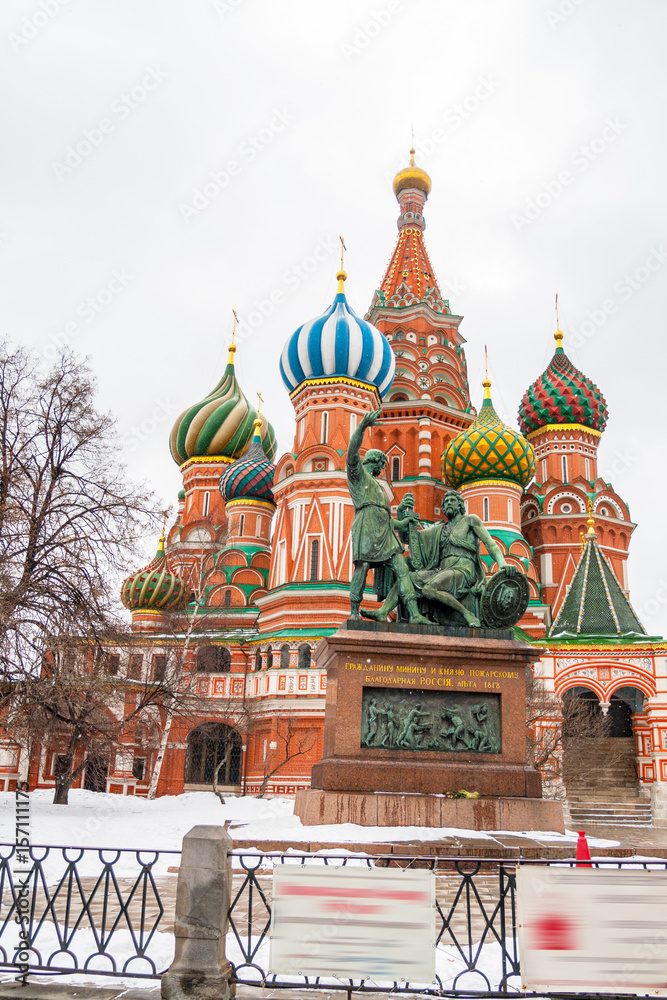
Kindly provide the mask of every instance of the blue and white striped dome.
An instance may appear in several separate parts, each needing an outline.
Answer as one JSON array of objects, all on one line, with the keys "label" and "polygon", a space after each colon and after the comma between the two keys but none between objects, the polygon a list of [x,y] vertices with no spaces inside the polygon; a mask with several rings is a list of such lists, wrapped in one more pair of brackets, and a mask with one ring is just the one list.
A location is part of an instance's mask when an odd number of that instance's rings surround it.
[{"label": "blue and white striped dome", "polygon": [[286,343],[281,356],[280,367],[282,378],[290,394],[305,380],[329,379],[337,377],[344,377],[375,386],[382,399],[393,381],[395,370],[395,357],[387,340],[373,325],[357,316],[348,305],[344,292],[339,291],[329,309],[321,316],[299,327]]}]

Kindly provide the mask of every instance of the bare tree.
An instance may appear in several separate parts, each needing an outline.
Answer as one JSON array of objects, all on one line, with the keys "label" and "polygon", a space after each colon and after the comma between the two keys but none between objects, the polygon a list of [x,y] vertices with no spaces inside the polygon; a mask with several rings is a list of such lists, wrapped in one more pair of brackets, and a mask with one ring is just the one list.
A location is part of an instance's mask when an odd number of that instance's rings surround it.
[{"label": "bare tree", "polygon": [[288,716],[282,727],[279,719],[276,737],[277,746],[265,763],[263,779],[257,796],[261,798],[265,795],[269,780],[283,768],[289,761],[306,754],[312,750],[317,740],[317,730],[311,729],[301,730],[295,726],[295,720]]},{"label": "bare tree", "polygon": [[[88,368],[69,352],[63,352],[46,371],[26,351],[0,342],[0,675],[5,681],[25,683],[39,673],[43,651],[54,638],[84,636],[88,643],[100,645],[102,638],[123,628],[117,591],[119,575],[136,560],[135,546],[150,518],[158,516],[152,494],[128,480],[120,460],[120,446],[111,416],[97,412],[94,401],[95,385]],[[12,685],[10,699],[17,693]]]},{"label": "bare tree", "polygon": [[[13,696],[6,706],[0,729],[24,746],[35,744],[56,752],[54,804],[67,804],[69,790],[86,767],[94,766],[96,761],[109,760],[113,752],[128,750],[139,742],[138,730],[155,729],[155,722],[167,712],[182,716],[201,712],[201,703],[168,665],[162,678],[126,681],[111,673],[109,655],[95,647],[82,648],[83,644],[69,641],[46,653],[43,669],[38,676],[24,678],[15,682]],[[127,694],[133,703],[128,712]]]}]

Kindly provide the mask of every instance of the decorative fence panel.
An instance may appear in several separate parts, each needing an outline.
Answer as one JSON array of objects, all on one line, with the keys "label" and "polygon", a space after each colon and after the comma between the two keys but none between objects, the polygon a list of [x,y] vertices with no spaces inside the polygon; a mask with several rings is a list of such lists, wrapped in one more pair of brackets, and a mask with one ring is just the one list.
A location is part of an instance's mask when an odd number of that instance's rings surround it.
[{"label": "decorative fence panel", "polygon": [[0,966],[20,972],[76,973],[156,979],[166,970],[173,954],[173,918],[177,877],[166,869],[177,866],[181,852],[45,846],[18,847],[0,844]]}]

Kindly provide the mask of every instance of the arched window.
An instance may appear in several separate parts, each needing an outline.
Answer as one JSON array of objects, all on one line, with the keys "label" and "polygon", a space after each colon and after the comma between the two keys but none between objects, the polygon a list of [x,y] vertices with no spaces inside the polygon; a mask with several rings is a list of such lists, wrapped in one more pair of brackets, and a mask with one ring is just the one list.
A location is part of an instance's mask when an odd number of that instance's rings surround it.
[{"label": "arched window", "polygon": [[488,497],[483,497],[483,519],[486,523],[490,520],[489,501]]},{"label": "arched window", "polygon": [[243,536],[244,532],[245,520],[245,514],[241,512],[239,519],[239,530],[238,532],[239,536]]},{"label": "arched window", "polygon": [[396,481],[400,479],[400,457],[392,457],[391,475],[392,481]]},{"label": "arched window", "polygon": [[547,478],[547,464],[546,459],[541,459],[542,478],[542,482],[546,482]]},{"label": "arched window", "polygon": [[311,540],[310,555],[309,580],[313,581],[318,579],[319,561],[319,538],[315,538]]},{"label": "arched window", "polygon": [[311,648],[309,644],[305,643],[300,646],[298,652],[298,665],[299,669],[303,669],[310,668],[311,664]]},{"label": "arched window", "polygon": [[567,456],[561,456],[562,468],[562,478],[565,483],[569,482],[568,469],[568,465]]},{"label": "arched window", "polygon": [[585,475],[586,479],[590,481],[591,475],[590,462],[589,458],[585,458]]},{"label": "arched window", "polygon": [[395,337],[396,341],[401,341],[405,339],[405,335],[404,331],[400,330],[396,332]]},{"label": "arched window", "polygon": [[210,492],[206,491],[204,494],[203,509],[203,516],[208,516],[209,512],[210,500]]},{"label": "arched window", "polygon": [[223,607],[231,607],[231,590],[226,590],[224,594],[223,601]]},{"label": "arched window", "polygon": [[358,421],[358,415],[355,413],[350,413],[350,434],[352,434],[357,427]]},{"label": "arched window", "polygon": [[257,649],[255,656],[255,670],[257,671],[261,670],[262,666],[262,657],[261,650]]},{"label": "arched window", "polygon": [[256,536],[261,537],[263,524],[261,515],[257,515],[256,520],[256,530],[255,532]]},{"label": "arched window", "polygon": [[188,733],[185,772],[185,782],[189,784],[212,784],[217,771],[217,783],[223,786],[236,785],[240,784],[241,772],[242,740],[240,734],[231,727],[223,724],[207,723]]},{"label": "arched window", "polygon": [[199,673],[222,673],[229,672],[231,665],[231,654],[229,648],[225,646],[211,645],[199,645],[197,648],[196,671]]},{"label": "arched window", "polygon": [[513,523],[513,506],[511,498],[507,498],[507,519],[509,523]]},{"label": "arched window", "polygon": [[280,665],[281,669],[285,669],[289,668],[290,654],[290,649],[289,644],[282,644],[280,651]]},{"label": "arched window", "polygon": [[273,664],[273,653],[270,645],[267,649],[266,658],[266,665],[267,669],[272,668]]},{"label": "arched window", "polygon": [[326,444],[328,441],[329,415],[327,411],[322,412],[321,425],[321,443]]}]

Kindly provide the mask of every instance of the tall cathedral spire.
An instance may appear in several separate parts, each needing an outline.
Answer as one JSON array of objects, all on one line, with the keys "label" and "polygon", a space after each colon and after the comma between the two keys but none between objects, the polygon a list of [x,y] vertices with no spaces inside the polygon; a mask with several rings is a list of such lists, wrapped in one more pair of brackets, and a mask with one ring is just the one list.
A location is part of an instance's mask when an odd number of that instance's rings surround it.
[{"label": "tall cathedral spire", "polygon": [[396,174],[393,183],[393,189],[401,209],[398,221],[398,240],[379,290],[385,301],[397,299],[403,304],[410,300],[422,301],[431,289],[431,297],[437,298],[444,307],[439,311],[450,312],[444,304],[423,239],[425,224],[423,209],[432,186],[430,177],[424,170],[416,165],[412,147],[409,165]]}]

